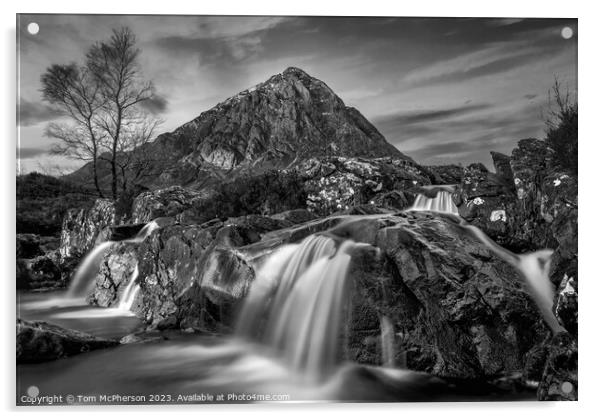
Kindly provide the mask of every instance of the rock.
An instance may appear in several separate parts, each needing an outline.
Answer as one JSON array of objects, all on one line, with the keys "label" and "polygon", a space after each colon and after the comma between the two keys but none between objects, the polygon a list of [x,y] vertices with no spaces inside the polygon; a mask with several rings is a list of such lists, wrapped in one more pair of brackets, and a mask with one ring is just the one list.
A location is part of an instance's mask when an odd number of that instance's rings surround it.
[{"label": "rock", "polygon": [[17,289],[22,289],[48,290],[64,288],[68,281],[71,274],[77,265],[79,259],[71,257],[61,259],[61,258],[58,250],[29,259],[17,259]]},{"label": "rock", "polygon": [[473,378],[512,372],[523,368],[527,351],[544,339],[546,333],[539,314],[529,295],[524,291],[520,275],[509,265],[498,258],[479,241],[461,229],[450,218],[418,213],[347,223],[332,231],[376,246],[383,252],[354,255],[350,275],[354,283],[351,299],[351,317],[347,323],[348,357],[362,363],[381,364],[380,323],[383,315],[389,319],[394,329],[395,360],[398,366],[432,373],[442,376]]},{"label": "rock", "polygon": [[17,363],[36,363],[49,361],[58,359],[93,350],[105,348],[117,345],[117,341],[99,338],[78,331],[65,328],[43,322],[34,321],[34,322],[17,319],[16,352]]},{"label": "rock", "polygon": [[144,224],[161,217],[173,217],[195,206],[201,200],[206,196],[203,193],[178,186],[171,187],[145,192],[135,198],[132,207],[132,222],[136,224]]},{"label": "rock", "polygon": [[544,370],[543,376],[538,388],[537,395],[539,400],[550,401],[566,400],[575,401],[578,399],[578,359],[577,342],[570,334],[562,332],[556,335],[551,341],[549,351]]},{"label": "rock", "polygon": [[269,217],[273,219],[289,222],[293,225],[303,223],[312,220],[317,217],[306,209],[294,209],[271,215]]},{"label": "rock", "polygon": [[103,229],[99,234],[97,238],[97,242],[112,241],[121,241],[129,239],[134,239],[136,236],[147,224],[143,223],[141,224],[129,224],[113,226],[109,226]]},{"label": "rock", "polygon": [[115,224],[115,207],[112,201],[104,199],[97,199],[90,210],[82,209],[81,210],[73,209],[68,211],[63,221],[60,246],[59,251],[62,259],[73,257],[80,258],[94,247],[98,234],[106,227]]},{"label": "rock", "polygon": [[395,190],[391,191],[380,193],[375,196],[369,202],[381,208],[386,208],[390,209],[399,210],[405,209],[411,207],[415,199],[416,194],[412,192]]},{"label": "rock", "polygon": [[119,243],[111,246],[110,250],[103,258],[100,263],[99,272],[94,280],[95,286],[91,294],[88,298],[88,303],[98,306],[105,307],[118,306],[121,298],[124,292],[136,271],[138,263],[137,252],[136,253],[137,244],[125,243]]},{"label": "rock", "polygon": [[491,154],[497,177],[511,187],[514,183],[514,174],[512,170],[511,163],[511,157],[498,152],[492,151]]},{"label": "rock", "polygon": [[56,250],[59,246],[60,241],[58,238],[49,236],[42,236],[35,234],[27,234],[17,233],[16,238],[16,259],[29,259],[40,256],[46,253]]},{"label": "rock", "polygon": [[425,168],[433,174],[431,181],[432,184],[460,184],[462,179],[464,176],[464,167],[457,165],[439,165],[437,166],[426,166]]},{"label": "rock", "polygon": [[554,313],[561,323],[572,336],[577,337],[578,333],[578,287],[576,279],[566,275],[559,286],[553,310]]},{"label": "rock", "polygon": [[305,179],[305,189],[308,195],[307,206],[311,212],[321,215],[325,215],[344,210],[354,205],[369,204],[380,194],[393,190],[408,191],[419,185],[430,185],[429,174],[416,164],[398,159],[385,158],[371,159],[334,157],[321,159],[309,159],[296,168]]}]

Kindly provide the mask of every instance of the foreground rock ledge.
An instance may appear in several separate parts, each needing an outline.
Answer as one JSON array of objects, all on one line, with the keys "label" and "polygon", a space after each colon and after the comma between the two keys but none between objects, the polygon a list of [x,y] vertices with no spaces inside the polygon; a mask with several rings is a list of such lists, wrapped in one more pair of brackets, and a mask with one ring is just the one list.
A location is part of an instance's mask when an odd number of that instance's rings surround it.
[{"label": "foreground rock ledge", "polygon": [[50,361],[66,357],[93,350],[107,348],[119,344],[118,341],[100,338],[78,331],[64,328],[59,326],[43,322],[33,321],[28,321],[17,319],[16,351],[17,363],[34,363]]}]

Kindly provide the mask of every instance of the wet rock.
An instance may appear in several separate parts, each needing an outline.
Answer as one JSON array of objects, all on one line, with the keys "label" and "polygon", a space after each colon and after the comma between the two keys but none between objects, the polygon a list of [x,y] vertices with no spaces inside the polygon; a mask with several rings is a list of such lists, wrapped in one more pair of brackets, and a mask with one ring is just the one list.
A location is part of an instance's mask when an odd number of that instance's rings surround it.
[{"label": "wet rock", "polygon": [[138,233],[147,225],[143,223],[141,224],[129,224],[113,226],[109,226],[102,230],[97,238],[97,242],[106,241],[121,241],[135,238]]},{"label": "wet rock", "polygon": [[138,258],[136,250],[137,245],[128,243],[119,243],[111,246],[110,250],[101,261],[99,271],[94,280],[95,286],[91,294],[88,298],[88,302],[93,305],[104,307],[118,306],[121,298],[136,270],[138,263]]},{"label": "wet rock", "polygon": [[347,224],[345,229],[352,234],[357,229],[357,239],[376,245],[383,252],[354,256],[351,274],[354,283],[347,337],[350,358],[364,363],[381,364],[381,320],[384,315],[391,321],[394,329],[395,362],[397,366],[429,372],[442,376],[474,378],[520,370],[524,367],[526,353],[545,337],[546,331],[541,322],[541,317],[529,295],[524,291],[520,275],[450,219],[427,214],[416,214],[404,217],[385,216],[379,221],[370,220],[371,232],[376,222],[379,227],[374,235],[366,233],[365,221]]},{"label": "wet rock", "polygon": [[106,227],[115,224],[115,207],[112,201],[104,199],[98,199],[90,209],[73,209],[68,211],[63,221],[60,246],[59,251],[62,259],[73,257],[81,258],[85,254],[94,247],[98,234]]},{"label": "wet rock", "polygon": [[111,347],[117,345],[117,341],[98,338],[82,332],[61,327],[43,322],[34,321],[33,322],[17,319],[16,347],[16,355],[17,363],[36,363],[54,360],[93,350]]}]

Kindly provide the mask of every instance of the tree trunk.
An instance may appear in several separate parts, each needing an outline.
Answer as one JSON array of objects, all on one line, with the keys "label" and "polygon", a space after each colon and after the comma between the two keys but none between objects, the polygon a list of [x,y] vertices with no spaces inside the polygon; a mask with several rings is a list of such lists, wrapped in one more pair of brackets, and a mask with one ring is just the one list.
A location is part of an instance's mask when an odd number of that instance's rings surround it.
[{"label": "tree trunk", "polygon": [[93,158],[93,172],[94,184],[100,198],[104,198],[104,195],[99,185],[97,167],[97,159],[96,154]]}]

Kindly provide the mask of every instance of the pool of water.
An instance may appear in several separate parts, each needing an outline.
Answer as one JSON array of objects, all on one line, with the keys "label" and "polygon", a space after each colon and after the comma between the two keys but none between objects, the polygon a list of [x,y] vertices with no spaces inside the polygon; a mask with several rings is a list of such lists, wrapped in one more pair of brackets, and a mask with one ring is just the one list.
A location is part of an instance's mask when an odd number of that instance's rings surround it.
[{"label": "pool of water", "polygon": [[[534,391],[503,390],[482,382],[460,381],[444,381],[431,376],[406,370],[364,366],[352,363],[343,364],[329,377],[318,381],[290,367],[267,347],[230,337],[209,336],[176,332],[167,332],[154,335],[151,341],[122,345],[108,349],[94,351],[51,362],[17,365],[17,405],[30,405],[24,397],[36,390],[38,397],[55,396],[62,398],[60,404],[177,404],[200,403],[246,403],[276,401],[436,401],[535,400]],[[27,293],[18,296],[18,315],[27,320],[41,320],[108,338],[119,338],[141,328],[141,322],[129,313],[112,309],[92,308],[79,301],[69,301],[60,293]]]}]

